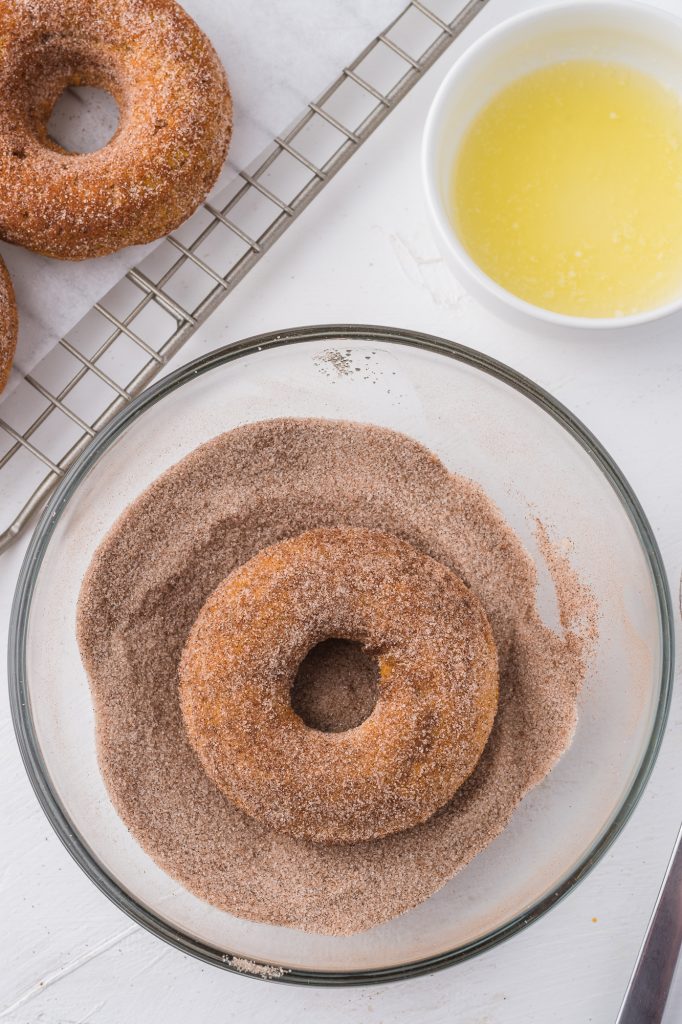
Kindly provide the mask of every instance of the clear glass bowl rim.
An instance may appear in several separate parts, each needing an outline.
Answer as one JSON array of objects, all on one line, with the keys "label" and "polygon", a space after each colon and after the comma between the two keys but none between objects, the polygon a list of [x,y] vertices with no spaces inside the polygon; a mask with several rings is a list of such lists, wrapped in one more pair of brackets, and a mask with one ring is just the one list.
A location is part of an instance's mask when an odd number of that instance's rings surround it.
[{"label": "clear glass bowl rim", "polygon": [[321,340],[340,341],[363,340],[421,348],[468,365],[507,384],[555,418],[592,458],[616,493],[636,532],[654,581],[660,626],[661,658],[660,692],[650,735],[636,775],[617,812],[588,849],[569,876],[524,911],[475,940],[437,955],[384,968],[348,971],[321,971],[293,968],[270,981],[285,983],[333,986],[370,984],[419,976],[462,961],[487,950],[536,921],[565,896],[589,873],[611,846],[630,817],[648,781],[661,744],[670,705],[674,674],[674,637],[672,604],[661,554],[646,515],[622,472],[597,439],[569,410],[537,384],[506,365],[475,350],[431,335],[388,327],[345,324],[308,326],[254,336],[211,352],[179,368],[140,394],[101,431],[68,471],[40,516],[21,568],[11,611],[8,650],[8,674],[12,720],[24,765],[41,807],[64,846],[95,885],[134,921],[178,949],[212,965],[249,977],[263,977],[238,971],[230,962],[231,953],[209,946],[180,931],[137,902],[99,863],[71,822],[51,784],[47,767],[42,757],[32,717],[26,671],[26,641],[32,596],[45,551],[63,511],[76,493],[81,479],[132,421],[143,415],[146,409],[200,375],[243,356],[278,347]]}]

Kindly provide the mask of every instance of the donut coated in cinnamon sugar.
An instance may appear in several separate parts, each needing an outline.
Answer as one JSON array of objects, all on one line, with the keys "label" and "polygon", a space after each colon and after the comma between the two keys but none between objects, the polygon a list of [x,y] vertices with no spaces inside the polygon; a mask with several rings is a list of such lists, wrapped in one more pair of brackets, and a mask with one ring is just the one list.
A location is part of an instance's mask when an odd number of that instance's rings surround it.
[{"label": "donut coated in cinnamon sugar", "polygon": [[[174,0],[0,0],[0,237],[54,258],[77,259],[102,255],[129,245],[152,241],[174,229],[192,213],[216,180],[226,154],[231,132],[231,101],[224,70],[209,40]],[[65,88],[81,85],[107,89],[117,101],[121,122],[109,144],[94,153],[76,154],[65,151],[48,136],[47,126],[54,104]]]},{"label": "donut coated in cinnamon sugar", "polygon": [[4,389],[10,374],[13,359],[16,346],[18,327],[17,310],[12,283],[5,265],[0,257],[0,393]]},{"label": "donut coated in cinnamon sugar", "polygon": [[[316,529],[266,548],[234,572],[211,594],[199,613],[185,647],[180,666],[180,698],[187,734],[207,773],[236,807],[275,830],[317,843],[353,843],[377,838],[420,824],[445,805],[474,769],[486,744],[496,712],[498,692],[497,654],[491,630],[480,602],[452,571],[392,535],[360,528]],[[379,699],[369,718],[346,732],[325,733],[308,727],[291,707],[291,689],[300,663],[313,647],[330,636],[355,641],[379,662]]]}]

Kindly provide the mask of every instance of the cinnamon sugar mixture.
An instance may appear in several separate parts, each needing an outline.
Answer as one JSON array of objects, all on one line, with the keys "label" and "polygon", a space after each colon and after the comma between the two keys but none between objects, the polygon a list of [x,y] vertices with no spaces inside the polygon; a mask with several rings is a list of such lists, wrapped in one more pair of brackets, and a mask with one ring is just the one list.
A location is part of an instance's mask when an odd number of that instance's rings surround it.
[{"label": "cinnamon sugar mixture", "polygon": [[[449,473],[432,453],[406,436],[374,426],[332,421],[291,419],[262,422],[232,430],[197,449],[153,483],[118,520],[97,551],[83,583],[78,612],[78,638],[94,697],[100,765],[114,805],[132,834],[163,869],[202,899],[240,917],[329,934],[350,934],[384,922],[426,900],[502,831],[523,794],[543,779],[570,742],[576,719],[576,705],[595,629],[594,600],[563,557],[547,558],[559,601],[561,634],[548,629],[537,612],[535,565],[497,509],[475,483]],[[500,672],[500,704],[489,742],[473,774],[446,807],[422,825],[372,842],[326,846],[281,835],[238,812],[207,777],[186,736],[178,698],[178,662],[189,631],[208,595],[233,570],[268,545],[318,526],[360,526],[396,534],[459,574],[482,601],[496,639]],[[333,643],[311,654],[300,670],[294,696],[307,721],[332,729],[361,721],[371,709],[371,674],[364,665],[364,685],[349,682],[355,655]],[[347,702],[358,701],[356,710],[331,696],[337,680]]]}]

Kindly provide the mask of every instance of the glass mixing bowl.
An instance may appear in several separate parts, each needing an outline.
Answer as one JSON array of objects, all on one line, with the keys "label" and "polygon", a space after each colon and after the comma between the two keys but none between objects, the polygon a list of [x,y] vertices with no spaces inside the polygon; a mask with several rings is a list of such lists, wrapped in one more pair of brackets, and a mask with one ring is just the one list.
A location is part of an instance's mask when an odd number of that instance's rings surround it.
[{"label": "glass mixing bowl", "polygon": [[[560,404],[520,374],[478,353],[432,337],[384,328],[344,326],[307,328],[258,337],[202,357],[159,381],[118,415],[70,470],[41,517],[20,574],[11,623],[9,668],[13,716],[26,767],[43,808],[64,844],[95,884],[136,921],[180,949],[226,969],[275,965],[283,982],[350,984],[403,978],[455,963],[490,947],[534,921],[575,886],[610,846],[632,811],[650,773],[664,729],[672,681],[671,605],[660,556],[649,524],[623,476],[593,436]],[[552,584],[534,540],[533,521],[539,515],[556,539],[570,538],[570,561],[591,585],[601,609],[600,638],[580,700],[578,729],[570,749],[547,778],[523,800],[505,832],[437,894],[411,912],[367,932],[345,938],[321,936],[240,920],[201,902],[166,875],[138,846],[115,813],[98,770],[90,693],[75,639],[75,607],[82,576],[96,546],[119,513],[160,473],[210,437],[244,423],[278,416],[341,418],[375,423],[407,433],[433,450],[450,469],[479,481],[520,535],[539,568],[538,604],[548,621],[557,616]]]}]

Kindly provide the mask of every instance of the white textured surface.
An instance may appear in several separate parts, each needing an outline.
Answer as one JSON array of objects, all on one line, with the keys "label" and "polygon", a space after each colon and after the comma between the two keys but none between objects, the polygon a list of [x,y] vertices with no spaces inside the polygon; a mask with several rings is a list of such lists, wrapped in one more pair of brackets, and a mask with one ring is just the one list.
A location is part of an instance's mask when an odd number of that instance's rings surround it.
[{"label": "white textured surface", "polygon": [[[0,921],[0,1018],[14,1024],[116,1024],[124,1020],[177,1024],[197,1020],[271,1022],[438,1024],[598,1024],[613,1021],[682,815],[682,776],[678,762],[682,739],[682,698],[676,693],[662,752],[645,795],[621,838],[585,882],[551,913],[522,934],[471,962],[415,981],[366,989],[326,991],[279,987],[228,975],[183,956],[136,927],[98,892],[73,863],[47,825],[26,780],[13,740],[4,687],[0,715]],[[644,335],[551,340],[504,325],[464,294],[442,265],[426,225],[419,182],[419,139],[429,101],[454,55],[452,49],[184,350],[182,361],[250,333],[307,323],[349,321],[390,324],[436,333],[488,352],[537,380],[580,416],[613,454],[641,499],[659,541],[676,598],[682,562],[682,465],[682,365],[679,322],[660,325]],[[0,612],[3,646],[13,588],[25,547],[25,540],[0,558]],[[456,46],[456,51],[495,21],[531,4],[514,0],[494,0]],[[682,1020],[682,985],[678,985],[665,1024]],[[680,0],[659,3],[675,12]]]}]

